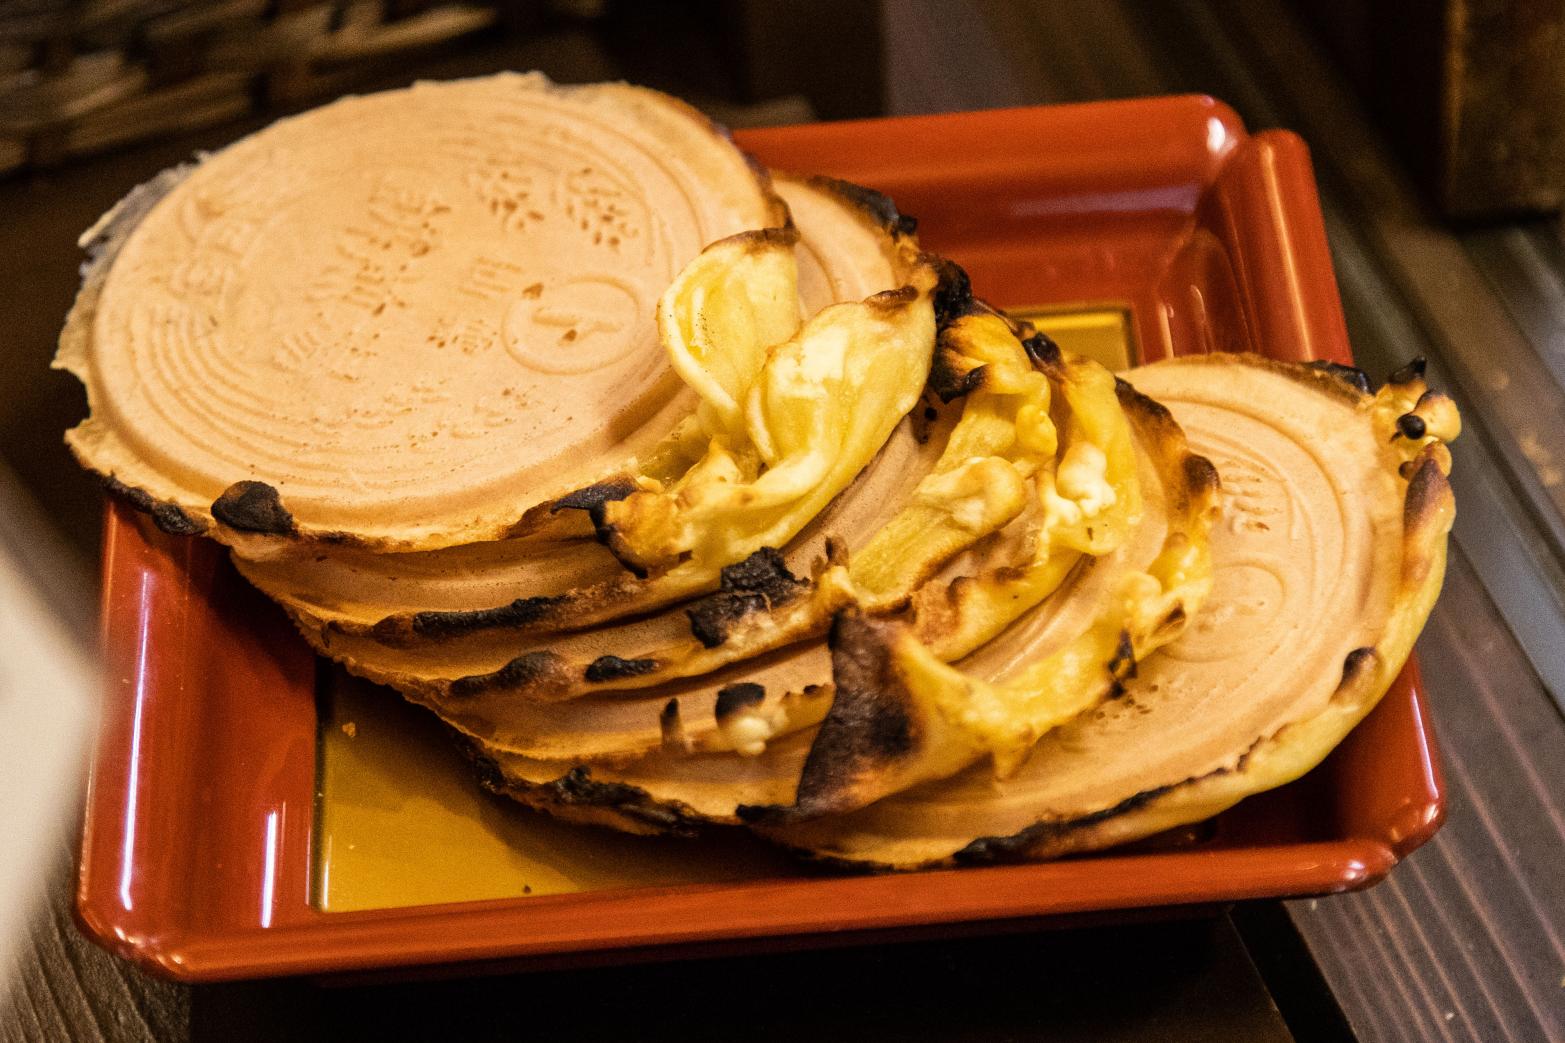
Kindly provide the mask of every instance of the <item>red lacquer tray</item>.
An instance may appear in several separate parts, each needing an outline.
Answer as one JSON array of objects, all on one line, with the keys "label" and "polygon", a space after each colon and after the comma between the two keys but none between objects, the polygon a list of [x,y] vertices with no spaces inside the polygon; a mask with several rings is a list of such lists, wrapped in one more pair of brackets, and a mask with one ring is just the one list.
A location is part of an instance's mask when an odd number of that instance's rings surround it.
[{"label": "red lacquer tray", "polygon": [[[1182,849],[1111,854],[1046,864],[871,877],[802,876],[348,912],[325,912],[310,904],[317,754],[316,661],[276,613],[234,577],[213,545],[157,535],[121,506],[109,510],[103,569],[108,709],[93,765],[80,864],[78,911],[83,927],[109,949],[173,977],[196,980],[638,951],[731,943],[790,945],[851,932],[930,929],[1109,910],[1331,892],[1370,885],[1437,829],[1443,814],[1442,783],[1415,667],[1410,665],[1373,715],[1310,777],[1225,813],[1206,842]],[[741,143],[772,167],[829,173],[887,191],[919,221],[923,242],[963,263],[980,293],[1004,307],[1126,306],[1141,358],[1219,349],[1262,351],[1280,358],[1349,361],[1349,349],[1306,149],[1298,137],[1277,131],[1249,136],[1232,111],[1208,98],[1189,97],[772,129],[740,135]]]}]

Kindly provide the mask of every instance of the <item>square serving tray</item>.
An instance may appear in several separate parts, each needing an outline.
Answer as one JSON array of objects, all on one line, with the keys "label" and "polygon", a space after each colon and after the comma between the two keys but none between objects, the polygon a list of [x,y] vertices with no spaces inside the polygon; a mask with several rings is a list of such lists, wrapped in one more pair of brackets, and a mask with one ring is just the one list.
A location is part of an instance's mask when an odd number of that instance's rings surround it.
[{"label": "square serving tray", "polygon": [[[323,901],[317,870],[322,847],[319,663],[278,612],[237,577],[216,545],[162,535],[118,503],[108,509],[103,565],[104,644],[109,692],[93,760],[81,852],[77,908],[80,925],[105,947],[164,975],[191,981],[288,974],[335,974],[466,962],[637,958],[719,948],[820,944],[835,939],[992,928],[1087,913],[1343,891],[1372,884],[1436,831],[1444,815],[1443,785],[1415,664],[1410,664],[1376,710],[1321,767],[1299,782],[1245,802],[1183,841],[1048,863],[876,876],[834,876],[762,869],[735,881],[622,883],[568,893],[340,910]],[[883,190],[919,220],[922,243],[964,264],[978,293],[1000,306],[1046,313],[1124,311],[1136,359],[1215,350],[1256,350],[1281,359],[1351,360],[1306,147],[1286,131],[1249,135],[1231,109],[1200,96],[766,129],[738,135],[739,142],[772,168],[828,173]]]}]

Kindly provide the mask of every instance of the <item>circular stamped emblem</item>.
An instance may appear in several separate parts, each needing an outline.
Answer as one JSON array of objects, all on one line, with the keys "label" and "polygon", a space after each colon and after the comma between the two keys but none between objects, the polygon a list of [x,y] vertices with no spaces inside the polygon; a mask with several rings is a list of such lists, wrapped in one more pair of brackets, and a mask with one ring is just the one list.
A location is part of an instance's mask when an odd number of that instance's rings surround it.
[{"label": "circular stamped emblem", "polygon": [[611,366],[637,351],[647,337],[646,323],[638,321],[649,309],[636,285],[608,274],[579,275],[557,284],[535,283],[510,305],[503,319],[502,334],[506,350],[523,366],[552,375],[579,375]]}]

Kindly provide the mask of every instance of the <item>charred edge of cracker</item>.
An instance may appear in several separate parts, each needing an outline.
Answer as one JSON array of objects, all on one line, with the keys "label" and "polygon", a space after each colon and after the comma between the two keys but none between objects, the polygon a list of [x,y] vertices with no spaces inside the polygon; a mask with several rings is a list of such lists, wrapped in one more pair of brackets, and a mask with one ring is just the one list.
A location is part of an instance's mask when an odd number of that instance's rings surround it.
[{"label": "charred edge of cracker", "polygon": [[712,245],[728,244],[741,245],[752,251],[775,245],[792,247],[800,241],[801,233],[793,223],[791,213],[786,225],[781,226],[743,231],[722,239]]},{"label": "charred edge of cracker", "polygon": [[[1057,842],[1075,833],[1139,809],[1164,796],[1211,779],[1245,771],[1256,751],[1290,727],[1285,724],[1276,732],[1256,739],[1239,756],[1233,765],[1139,792],[1110,807],[1076,818],[1038,822],[1012,835],[978,838],[951,857],[956,864],[983,864],[1039,857],[1034,849],[1044,841],[1055,842],[1050,851],[1063,854]],[[1337,692],[1347,690],[1372,671],[1380,655],[1373,647],[1359,647],[1345,655],[1342,677]]]},{"label": "charred edge of cracker", "polygon": [[[761,186],[771,212],[772,220],[780,227],[795,227],[792,213],[786,202],[776,190],[771,170],[756,157],[746,150],[738,149],[746,164]],[[704,117],[732,144],[732,136],[727,127],[710,120],[710,117]]]},{"label": "charred edge of cracker", "polygon": [[587,666],[584,672],[585,681],[595,684],[648,674],[657,670],[661,664],[659,660],[652,658],[637,658],[629,659],[610,654],[606,654],[599,657]]},{"label": "charred edge of cracker", "polygon": [[559,778],[546,783],[519,782],[508,778],[495,760],[483,752],[470,740],[459,744],[472,764],[482,786],[492,792],[544,810],[550,805],[600,807],[619,813],[629,820],[643,824],[662,832],[691,838],[699,833],[702,822],[679,807],[658,803],[645,790],[623,783],[593,781],[587,766],[577,766]]},{"label": "charred edge of cracker", "polygon": [[714,709],[714,716],[717,722],[721,724],[737,713],[745,709],[759,705],[764,701],[766,692],[763,685],[752,682],[739,682],[722,688],[718,691]]},{"label": "charred edge of cracker", "polygon": [[961,368],[963,364],[971,361],[964,355],[948,348],[937,341],[927,382],[928,388],[945,404],[968,395],[979,388],[983,382],[987,366],[980,364],[968,369]]},{"label": "charred edge of cracker", "polygon": [[1413,441],[1423,438],[1427,432],[1427,425],[1424,419],[1413,412],[1409,412],[1398,417],[1396,421],[1396,432],[1392,438],[1400,436]]},{"label": "charred edge of cracker", "polygon": [[276,488],[264,482],[244,479],[229,486],[211,505],[211,514],[221,523],[235,530],[269,535],[294,536],[298,531],[294,518],[284,505]]},{"label": "charred edge of cracker", "polygon": [[768,608],[767,600],[761,594],[720,592],[703,598],[685,611],[694,637],[707,649],[716,648],[724,643],[735,624],[752,613],[763,612]]},{"label": "charred edge of cracker", "polygon": [[1185,511],[1192,501],[1215,493],[1221,486],[1219,473],[1210,460],[1190,451],[1187,436],[1165,405],[1141,393],[1125,380],[1115,376],[1116,393],[1122,407],[1133,420],[1151,429],[1151,445],[1158,446],[1176,445],[1180,451],[1179,466],[1183,472],[1184,483],[1172,500],[1174,510]]},{"label": "charred edge of cracker", "polygon": [[928,443],[934,425],[940,416],[940,409],[931,402],[928,387],[920,402],[907,416],[915,440],[920,447]]},{"label": "charred edge of cracker", "polygon": [[1388,384],[1400,386],[1423,380],[1427,370],[1427,360],[1425,356],[1416,356],[1405,365],[1393,372],[1387,379]]},{"label": "charred edge of cracker", "polygon": [[593,534],[631,575],[638,579],[646,579],[646,570],[629,553],[620,537],[620,530],[609,521],[609,504],[626,500],[640,490],[631,478],[613,478],[563,496],[554,502],[551,513],[558,511],[585,511],[592,525]]},{"label": "charred edge of cracker", "polygon": [[1435,460],[1429,457],[1424,457],[1409,481],[1404,500],[1404,533],[1414,533],[1439,512],[1439,508],[1451,497],[1449,481]]},{"label": "charred edge of cracker", "polygon": [[714,648],[723,644],[737,623],[750,614],[782,606],[809,589],[810,583],[793,575],[788,569],[781,553],[775,548],[763,547],[739,562],[721,569],[718,591],[699,600],[686,609],[692,633],[705,648]]},{"label": "charred edge of cracker", "polygon": [[846,609],[835,616],[828,641],[832,656],[835,697],[803,765],[794,805],[787,807],[746,806],[738,809],[741,820],[754,823],[780,823],[835,812],[852,796],[860,780],[882,766],[905,758],[918,740],[918,727],[907,709],[911,701],[895,671],[892,643],[885,631],[889,625],[868,620],[858,609]]},{"label": "charred edge of cracker", "polygon": [[688,748],[683,725],[680,702],[676,696],[668,700],[659,714],[660,739],[663,748]]},{"label": "charred edge of cracker", "polygon": [[356,534],[338,530],[306,534],[303,538],[307,541],[311,541],[330,546],[339,547],[368,547],[373,548],[377,546],[374,541],[367,540]]},{"label": "charred edge of cracker", "polygon": [[1188,620],[1185,606],[1182,602],[1173,606],[1166,615],[1159,623],[1155,631],[1158,634],[1164,634],[1176,628],[1182,627]]},{"label": "charred edge of cracker", "polygon": [[516,599],[505,605],[485,609],[465,610],[423,610],[408,616],[390,616],[376,623],[371,629],[372,636],[383,643],[394,644],[413,635],[425,637],[452,637],[487,629],[531,626],[556,617],[560,609],[571,602],[570,595],[541,595]]},{"label": "charred edge of cracker", "polygon": [[649,570],[637,560],[626,544],[621,538],[617,527],[604,521],[604,513],[601,507],[592,512],[596,537],[599,541],[615,558],[626,571],[639,580],[647,580],[651,574]]},{"label": "charred edge of cracker", "polygon": [[639,579],[646,579],[649,572],[630,556],[615,526],[607,520],[607,504],[625,500],[640,490],[633,478],[619,477],[599,482],[556,499],[550,513],[572,509],[586,512],[593,526],[596,539],[614,555],[621,565]]},{"label": "charred edge of cracker", "polygon": [[892,199],[885,194],[848,181],[821,175],[802,175],[797,179],[819,190],[837,197],[840,201],[863,214],[884,231],[895,236],[911,236],[916,234],[918,223],[916,218],[900,213]]},{"label": "charred edge of cracker", "polygon": [[[1202,775],[1191,776],[1181,781],[1150,788],[1129,796],[1112,806],[1077,818],[1041,821],[1011,835],[977,838],[953,855],[951,860],[958,864],[984,864],[1037,857],[1034,850],[1041,842],[1053,842],[1051,850],[1059,852],[1058,842],[1075,833],[1137,810],[1173,792],[1211,779],[1244,771],[1257,750],[1277,737],[1288,725],[1276,732],[1255,739],[1230,767],[1221,767]],[[1337,691],[1347,690],[1372,671],[1379,653],[1372,647],[1361,647],[1351,651],[1345,656],[1342,676]]]},{"label": "charred edge of cracker", "polygon": [[549,525],[558,515],[557,505],[558,500],[545,500],[526,509],[499,533],[499,539],[510,539],[523,537]]},{"label": "charred edge of cracker", "polygon": [[1360,647],[1349,652],[1344,659],[1342,675],[1337,690],[1342,691],[1347,689],[1374,669],[1378,654],[1373,647]]},{"label": "charred edge of cracker", "polygon": [[563,510],[581,510],[591,512],[600,508],[607,502],[622,500],[639,490],[636,483],[631,477],[617,477],[598,482],[566,494],[556,499],[549,507],[550,513],[557,513]]},{"label": "charred edge of cracker", "polygon": [[560,678],[563,673],[563,660],[555,653],[545,650],[525,653],[510,660],[496,671],[453,679],[447,686],[447,693],[451,698],[464,699],[493,690],[509,690],[531,687],[551,678]]},{"label": "charred edge of cracker", "polygon": [[173,536],[190,536],[204,533],[208,527],[204,521],[191,515],[175,503],[158,500],[145,490],[129,485],[110,475],[101,478],[103,486],[108,493],[121,499],[137,510],[148,515],[159,530]]},{"label": "charred edge of cracker", "polygon": [[1138,668],[1134,647],[1129,631],[1121,630],[1114,654],[1108,662],[1107,667],[1110,677],[1110,685],[1107,698],[1119,699],[1125,692],[1125,682],[1137,678]]},{"label": "charred edge of cracker", "polygon": [[1050,336],[1029,326],[1030,331],[1020,338],[1022,346],[1036,369],[1048,373],[1057,373],[1063,368],[1063,359],[1060,347]]},{"label": "charred edge of cracker", "polygon": [[1270,373],[1291,382],[1331,396],[1342,402],[1357,406],[1363,402],[1365,397],[1356,387],[1317,368],[1297,362],[1287,362],[1248,352],[1211,352],[1213,353],[1177,356],[1159,361],[1154,365],[1169,366],[1215,367],[1224,365],[1241,366]]},{"label": "charred edge of cracker", "polygon": [[1307,367],[1334,377],[1365,396],[1373,392],[1369,376],[1361,369],[1325,360],[1314,360],[1304,363]]},{"label": "charred edge of cracker", "polygon": [[1011,835],[976,838],[950,857],[957,864],[988,864],[1025,858],[1035,846],[1044,841],[1057,841],[1073,833],[1136,810],[1187,783],[1175,783],[1139,792],[1110,807],[1078,818],[1037,822]]},{"label": "charred edge of cracker", "polygon": [[1221,485],[1219,472],[1207,457],[1188,452],[1183,461],[1183,467],[1189,490],[1192,495],[1205,495],[1216,492]]},{"label": "charred edge of cracker", "polygon": [[878,292],[864,299],[863,304],[868,307],[888,311],[893,311],[907,306],[918,300],[920,294],[918,288],[912,285],[905,285],[899,288]]},{"label": "charred edge of cracker", "polygon": [[1121,377],[1115,376],[1115,391],[1123,409],[1135,411],[1147,422],[1159,426],[1158,436],[1182,432],[1171,412],[1160,402],[1140,392],[1130,383]]},{"label": "charred edge of cracker", "polygon": [[937,274],[937,283],[934,295],[934,306],[937,329],[945,327],[958,318],[973,311],[979,305],[973,295],[969,276],[963,268],[946,258],[926,253],[925,258],[933,265]]}]

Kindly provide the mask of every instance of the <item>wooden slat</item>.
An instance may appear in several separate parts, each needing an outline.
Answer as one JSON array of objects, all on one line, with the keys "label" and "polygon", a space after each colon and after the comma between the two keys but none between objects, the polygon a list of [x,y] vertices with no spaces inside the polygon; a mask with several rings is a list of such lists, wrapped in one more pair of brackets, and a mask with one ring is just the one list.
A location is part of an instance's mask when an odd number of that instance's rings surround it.
[{"label": "wooden slat", "polygon": [[1442,730],[1452,811],[1445,829],[1381,885],[1362,894],[1293,905],[1293,914],[1335,989],[1382,981],[1403,994],[1352,1005],[1355,1025],[1367,1039],[1551,1040],[1565,1038],[1565,857],[1565,827],[1560,798],[1565,792],[1565,728],[1508,630],[1504,627],[1465,554],[1454,554],[1444,593],[1419,646],[1436,721]]},{"label": "wooden slat", "polygon": [[84,939],[68,915],[75,875],[73,853],[62,848],[55,860],[48,907],[38,919],[27,949],[11,969],[12,995],[0,1005],[0,1040],[4,1043],[52,1043],[56,1041],[123,1043],[159,1043],[189,1039],[190,989],[151,979]]},{"label": "wooden slat", "polygon": [[[1460,237],[1465,248],[1559,387],[1565,387],[1565,255],[1555,221],[1513,224],[1467,232]],[[1548,485],[1565,481],[1565,460],[1549,457],[1539,461]]]}]

